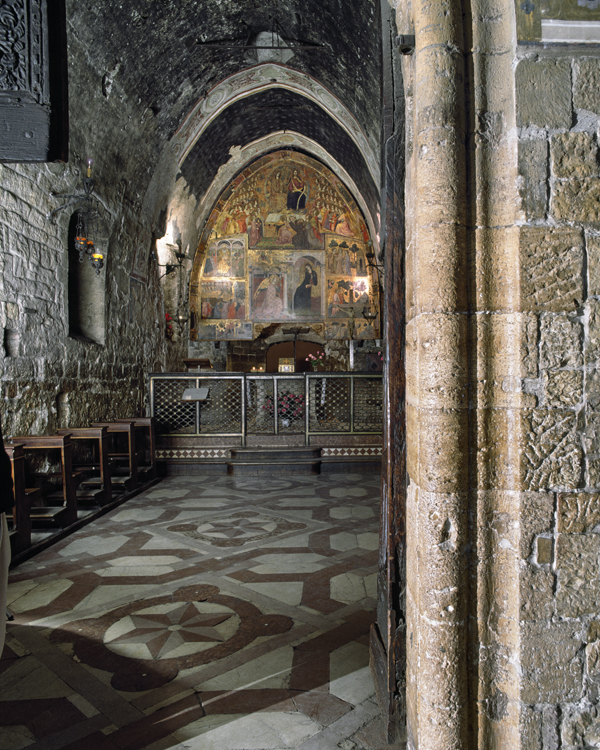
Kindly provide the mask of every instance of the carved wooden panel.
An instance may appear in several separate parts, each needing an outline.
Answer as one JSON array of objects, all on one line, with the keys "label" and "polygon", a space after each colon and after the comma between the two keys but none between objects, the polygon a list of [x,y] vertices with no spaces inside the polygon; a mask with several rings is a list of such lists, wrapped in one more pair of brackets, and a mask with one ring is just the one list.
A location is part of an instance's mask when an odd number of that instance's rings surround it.
[{"label": "carved wooden panel", "polygon": [[14,162],[65,160],[67,153],[66,63],[66,42],[64,0],[0,0],[0,161]]}]

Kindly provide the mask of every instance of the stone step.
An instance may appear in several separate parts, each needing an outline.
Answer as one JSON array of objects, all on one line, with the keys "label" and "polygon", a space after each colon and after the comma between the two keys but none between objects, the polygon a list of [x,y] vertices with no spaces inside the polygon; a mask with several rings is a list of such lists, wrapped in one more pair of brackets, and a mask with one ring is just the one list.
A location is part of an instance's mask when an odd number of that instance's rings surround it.
[{"label": "stone step", "polygon": [[320,474],[321,466],[321,459],[314,461],[286,461],[282,463],[270,463],[233,460],[227,462],[227,474],[230,476],[262,476],[294,474],[299,475],[313,475]]},{"label": "stone step", "polygon": [[262,476],[278,474],[298,474],[311,475],[320,474],[321,466],[321,447],[265,447],[257,446],[250,448],[230,449],[231,458],[227,462],[227,473],[231,476]]},{"label": "stone step", "polygon": [[271,464],[279,464],[289,461],[314,461],[320,459],[321,455],[321,447],[276,446],[253,446],[255,447],[237,448],[229,448],[231,460]]}]

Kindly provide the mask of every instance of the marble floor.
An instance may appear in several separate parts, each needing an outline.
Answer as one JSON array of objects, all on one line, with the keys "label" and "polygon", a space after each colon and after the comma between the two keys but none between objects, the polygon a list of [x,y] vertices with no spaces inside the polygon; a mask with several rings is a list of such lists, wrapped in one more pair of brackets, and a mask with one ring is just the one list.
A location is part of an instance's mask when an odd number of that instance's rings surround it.
[{"label": "marble floor", "polygon": [[233,478],[214,475],[170,477],[10,572],[9,606],[16,619],[7,628],[7,640],[0,664],[0,747],[9,750],[20,748],[90,750],[285,750],[379,750],[386,746],[368,664],[368,634],[375,610],[380,479],[378,475],[328,474],[312,477]]}]

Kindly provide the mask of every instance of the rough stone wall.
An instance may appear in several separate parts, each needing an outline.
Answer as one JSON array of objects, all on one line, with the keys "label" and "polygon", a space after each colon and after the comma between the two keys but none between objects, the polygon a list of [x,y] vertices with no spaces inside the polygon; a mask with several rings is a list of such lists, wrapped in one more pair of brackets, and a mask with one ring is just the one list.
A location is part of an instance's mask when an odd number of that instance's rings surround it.
[{"label": "rough stone wall", "polygon": [[521,534],[522,708],[523,746],[535,750],[597,747],[600,740],[599,688],[600,620],[600,583],[599,578],[600,532],[600,396],[598,368],[600,353],[600,171],[598,140],[600,121],[600,57],[596,51],[574,53],[568,49],[540,50],[522,52],[516,72],[522,226],[520,230],[522,306],[529,320],[524,352],[526,406],[523,429],[522,480],[525,490]]},{"label": "rough stone wall", "polygon": [[[404,72],[407,101],[407,341],[407,432],[409,489],[407,507],[407,713],[409,748],[523,748],[528,750],[587,749],[600,743],[600,579],[599,380],[597,370],[600,343],[600,168],[598,145],[600,118],[600,56],[593,52],[515,48],[510,4],[472,3],[472,27],[461,29],[461,14],[455,3],[442,1],[434,6],[413,3],[414,18],[398,12],[398,31],[409,34],[413,21],[417,43],[414,58],[406,60]],[[492,35],[485,21],[494,6],[497,24]],[[506,67],[514,59],[514,79]],[[461,38],[469,41],[461,55]]]},{"label": "rough stone wall", "polygon": [[62,426],[85,426],[92,421],[143,414],[147,392],[146,373],[151,370],[166,369],[177,345],[165,343],[162,296],[159,292],[156,269],[149,284],[137,284],[130,289],[131,248],[122,239],[145,230],[141,223],[120,213],[112,216],[113,230],[108,241],[107,266],[96,280],[100,288],[105,288],[104,302],[106,333],[104,345],[68,336],[68,264],[67,231],[70,211],[60,216],[55,226],[47,221],[47,214],[59,204],[50,192],[65,192],[81,188],[74,169],[61,165],[5,165],[0,167],[0,326],[4,336],[0,354],[3,427],[5,434],[47,434]]}]

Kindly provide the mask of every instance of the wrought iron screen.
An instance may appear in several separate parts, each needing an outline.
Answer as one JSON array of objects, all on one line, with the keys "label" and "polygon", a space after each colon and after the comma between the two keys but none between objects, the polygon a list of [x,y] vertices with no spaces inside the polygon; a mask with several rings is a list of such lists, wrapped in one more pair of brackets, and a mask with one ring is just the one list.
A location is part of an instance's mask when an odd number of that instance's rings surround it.
[{"label": "wrought iron screen", "polygon": [[[307,446],[311,434],[379,434],[382,430],[383,400],[383,381],[381,375],[352,373],[260,374],[227,373],[177,374],[150,374],[150,396],[152,416],[156,417],[157,435],[190,435],[239,436],[245,446],[246,435],[269,434],[304,434]],[[183,393],[188,388],[208,388],[208,397],[200,401],[182,401]]]}]

